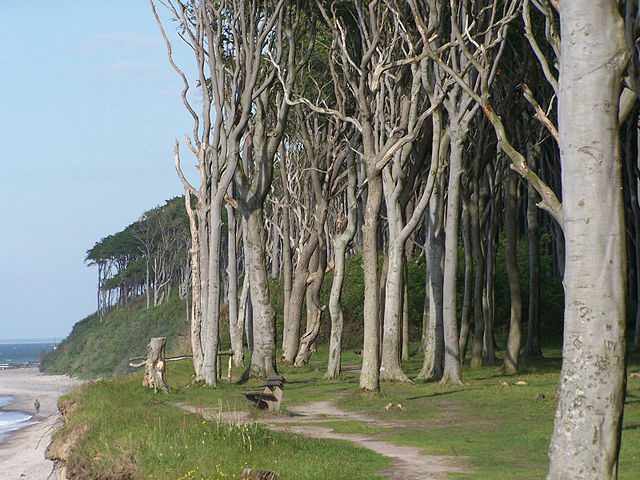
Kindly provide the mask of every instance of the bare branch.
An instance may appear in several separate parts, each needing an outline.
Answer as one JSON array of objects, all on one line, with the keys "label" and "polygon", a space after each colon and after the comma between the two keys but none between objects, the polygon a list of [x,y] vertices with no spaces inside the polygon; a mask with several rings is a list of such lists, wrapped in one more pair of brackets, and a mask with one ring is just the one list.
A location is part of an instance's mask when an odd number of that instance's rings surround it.
[{"label": "bare branch", "polygon": [[184,175],[181,168],[180,160],[179,147],[179,143],[177,139],[175,140],[174,157],[175,167],[178,175],[183,184],[185,190],[193,195],[197,198],[200,199],[199,193],[188,181]]},{"label": "bare branch", "polygon": [[523,83],[522,87],[523,91],[523,95],[528,102],[533,106],[536,112],[535,116],[545,127],[551,134],[555,140],[557,145],[559,142],[559,138],[557,130],[555,126],[548,117],[542,108],[538,103],[527,85]]}]

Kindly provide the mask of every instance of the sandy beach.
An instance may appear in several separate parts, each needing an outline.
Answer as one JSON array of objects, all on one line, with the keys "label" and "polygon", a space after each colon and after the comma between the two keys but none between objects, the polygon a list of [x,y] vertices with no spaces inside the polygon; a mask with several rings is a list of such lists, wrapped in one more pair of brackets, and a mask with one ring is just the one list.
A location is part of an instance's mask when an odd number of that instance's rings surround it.
[{"label": "sandy beach", "polygon": [[14,397],[11,404],[6,406],[3,410],[19,410],[34,415],[34,401],[37,397],[41,403],[40,412],[34,418],[38,423],[11,433],[10,437],[0,443],[0,475],[3,480],[46,480],[52,472],[53,463],[45,459],[44,454],[59,418],[57,407],[57,400],[63,394],[81,385],[82,381],[59,375],[41,375],[37,368],[21,368],[17,369],[0,370],[0,396],[7,395]]}]

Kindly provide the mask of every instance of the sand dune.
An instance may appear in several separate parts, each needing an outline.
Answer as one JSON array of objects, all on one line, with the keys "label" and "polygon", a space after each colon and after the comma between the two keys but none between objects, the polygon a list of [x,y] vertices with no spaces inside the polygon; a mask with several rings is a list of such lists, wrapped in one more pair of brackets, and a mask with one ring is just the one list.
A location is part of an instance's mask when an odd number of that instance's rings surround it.
[{"label": "sand dune", "polygon": [[44,453],[59,420],[57,408],[57,400],[61,395],[78,387],[83,382],[66,376],[56,375],[41,375],[37,368],[22,368],[19,369],[0,370],[0,395],[10,395],[14,397],[12,403],[3,409],[8,410],[18,410],[34,414],[33,402],[37,397],[41,404],[40,413],[33,418],[40,422],[12,433],[8,439],[0,443],[0,471],[3,480],[46,480],[52,472],[53,464],[44,458]]}]

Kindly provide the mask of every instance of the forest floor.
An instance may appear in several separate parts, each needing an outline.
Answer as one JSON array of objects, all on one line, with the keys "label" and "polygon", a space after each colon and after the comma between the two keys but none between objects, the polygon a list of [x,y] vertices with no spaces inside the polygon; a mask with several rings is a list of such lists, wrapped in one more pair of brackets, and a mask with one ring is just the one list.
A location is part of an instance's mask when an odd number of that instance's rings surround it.
[{"label": "forest floor", "polygon": [[[326,399],[289,407],[283,414],[266,414],[255,417],[246,411],[232,411],[222,412],[212,408],[198,409],[184,405],[179,406],[193,413],[198,413],[207,420],[240,423],[254,421],[272,430],[315,438],[345,440],[383,455],[391,460],[390,467],[380,473],[387,478],[395,480],[443,480],[446,473],[455,472],[461,473],[470,471],[461,461],[460,457],[445,455],[425,455],[422,448],[395,444],[386,440],[391,434],[398,434],[407,429],[434,427],[437,421],[417,424],[409,419],[404,421],[380,419],[373,414],[354,411],[347,411],[340,408],[333,399]],[[353,427],[353,422],[362,423],[365,427],[360,433],[347,433],[339,431],[341,426]],[[389,404],[384,411],[401,410],[403,406]],[[349,391],[332,392],[332,396],[347,396]],[[456,421],[450,417],[447,421]]]},{"label": "forest floor", "polygon": [[[321,346],[309,365],[299,368],[280,364],[277,369],[286,379],[280,412],[260,411],[247,402],[242,391],[263,389],[263,379],[251,379],[245,384],[235,383],[245,367],[234,367],[232,381],[221,381],[214,388],[193,383],[191,361],[172,362],[165,374],[172,391],[164,395],[142,387],[142,372],[112,380],[92,382],[68,396],[77,402],[78,410],[62,428],[61,434],[78,424],[89,425],[91,429],[84,442],[75,451],[70,468],[83,472],[83,479],[221,480],[238,476],[245,467],[276,472],[284,480],[369,480],[373,478],[412,479],[537,480],[546,476],[548,446],[553,427],[557,397],[556,389],[561,360],[559,349],[546,349],[545,358],[524,363],[517,375],[503,375],[499,364],[472,369],[464,365],[464,385],[442,385],[438,382],[412,383],[383,382],[377,395],[359,390],[359,357],[352,351],[343,352],[344,371],[338,380],[323,379],[328,349]],[[629,356],[627,389],[619,468],[619,480],[640,479],[640,356],[634,353]],[[420,371],[422,358],[416,355],[402,365],[412,379]],[[116,470],[124,465],[131,467],[125,472]]]}]

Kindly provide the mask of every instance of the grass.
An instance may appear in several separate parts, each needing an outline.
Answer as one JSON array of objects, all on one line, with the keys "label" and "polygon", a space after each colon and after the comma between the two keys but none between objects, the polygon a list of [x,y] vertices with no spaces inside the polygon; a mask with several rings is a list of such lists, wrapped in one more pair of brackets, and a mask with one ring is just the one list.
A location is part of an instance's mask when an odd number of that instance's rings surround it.
[{"label": "grass", "polygon": [[[260,387],[262,381],[254,380],[240,386],[223,382],[216,388],[195,386],[189,388],[191,368],[188,360],[169,364],[167,380],[172,389],[169,395],[156,394],[141,387],[141,373],[113,380],[96,382],[72,394],[81,406],[65,428],[77,422],[93,426],[86,441],[74,454],[73,469],[86,472],[85,478],[118,479],[224,479],[239,475],[244,466],[275,471],[284,479],[373,479],[390,464],[386,458],[347,442],[332,440],[311,440],[301,436],[269,431],[256,424],[234,425],[206,420],[200,415],[187,414],[174,404],[184,402],[199,409],[248,410],[247,404],[240,392]],[[526,365],[519,375],[503,376],[496,367],[484,367],[474,370],[464,369],[466,384],[462,386],[441,386],[436,383],[403,384],[383,383],[380,396],[359,393],[357,374],[347,374],[337,381],[323,381],[327,350],[322,346],[309,366],[299,369],[282,366],[281,371],[287,379],[284,398],[285,416],[287,407],[315,400],[335,399],[341,408],[358,411],[377,418],[405,425],[402,429],[371,428],[361,421],[336,421],[333,417],[317,424],[341,433],[377,433],[387,435],[385,439],[396,444],[420,447],[425,454],[453,455],[474,473],[451,474],[449,478],[490,479],[541,479],[546,475],[548,443],[552,432],[556,399],[555,390],[560,362],[558,350],[545,350],[546,359]],[[619,479],[626,480],[640,478],[640,380],[629,381],[624,420]],[[416,376],[422,359],[414,358],[405,364],[406,373]],[[629,372],[640,372],[640,355],[630,356]],[[347,350],[344,364],[355,364],[360,358]],[[525,381],[526,385],[516,385],[516,381]],[[253,411],[256,418],[264,413]]]},{"label": "grass", "polygon": [[95,382],[70,395],[78,401],[79,409],[64,428],[68,428],[75,424],[89,424],[92,428],[86,440],[74,454],[70,470],[81,473],[79,478],[122,479],[224,479],[237,477],[245,466],[279,472],[281,479],[371,479],[388,465],[388,459],[347,442],[308,439],[301,436],[269,431],[254,423],[234,424],[205,420],[202,416],[185,413],[174,404],[187,401],[198,407],[233,407],[240,403],[246,410],[246,403],[239,393],[244,387],[222,383],[218,388],[206,387],[185,387],[190,381],[189,361],[172,363],[167,373],[167,380],[173,391],[166,396],[141,387],[141,376],[137,374],[112,380]]}]

